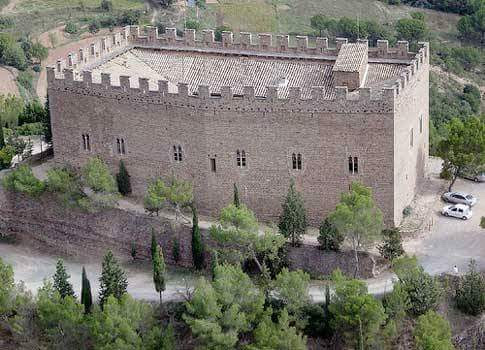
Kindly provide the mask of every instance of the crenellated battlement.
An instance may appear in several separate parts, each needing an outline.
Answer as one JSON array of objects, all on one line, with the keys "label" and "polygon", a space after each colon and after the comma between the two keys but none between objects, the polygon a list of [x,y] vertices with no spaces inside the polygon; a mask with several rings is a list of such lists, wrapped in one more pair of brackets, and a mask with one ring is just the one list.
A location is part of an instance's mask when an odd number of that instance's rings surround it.
[{"label": "crenellated battlement", "polygon": [[[377,41],[377,47],[368,48],[368,63],[406,64],[408,66],[396,81],[377,88],[360,87],[353,91],[349,91],[347,86],[335,86],[330,96],[322,87],[314,86],[303,95],[301,87],[290,86],[286,94],[282,95],[279,86],[266,86],[264,94],[255,95],[255,86],[244,86],[242,90],[237,92],[230,86],[222,86],[216,91],[209,86],[201,85],[189,91],[187,82],[160,80],[150,85],[148,77],[133,77],[121,75],[112,80],[110,73],[101,73],[101,81],[94,78],[91,70],[133,48],[157,48],[191,51],[202,50],[212,53],[247,56],[253,54],[259,57],[272,57],[319,60],[336,60],[343,45],[348,43],[347,39],[337,37],[335,47],[329,47],[328,38],[317,38],[313,40],[315,46],[310,46],[308,37],[300,36],[294,37],[295,46],[290,46],[290,37],[286,35],[257,34],[255,41],[251,33],[239,33],[236,40],[233,32],[222,32],[222,41],[215,41],[213,30],[203,30],[201,39],[196,39],[196,34],[194,30],[187,29],[183,38],[178,37],[175,28],[168,28],[163,35],[158,35],[158,28],[146,26],[145,33],[140,33],[140,28],[136,26],[127,26],[122,30],[92,43],[87,47],[79,49],[78,53],[72,52],[66,58],[58,60],[56,65],[47,67],[47,78],[50,89],[62,90],[108,97],[123,95],[128,99],[144,99],[152,103],[163,103],[167,101],[184,104],[198,100],[210,105],[233,103],[240,101],[250,101],[264,104],[260,108],[267,108],[269,102],[280,106],[301,104],[306,109],[314,109],[318,103],[322,109],[321,101],[325,100],[329,107],[333,105],[336,111],[342,102],[349,102],[357,108],[367,109],[374,104],[380,108],[384,105],[392,106],[396,97],[409,85],[421,69],[429,60],[429,43],[420,43],[420,48],[417,53],[409,53],[409,43],[402,41],[398,42],[395,48],[389,48],[387,41]],[[359,40],[360,43],[369,44],[364,40]]]}]

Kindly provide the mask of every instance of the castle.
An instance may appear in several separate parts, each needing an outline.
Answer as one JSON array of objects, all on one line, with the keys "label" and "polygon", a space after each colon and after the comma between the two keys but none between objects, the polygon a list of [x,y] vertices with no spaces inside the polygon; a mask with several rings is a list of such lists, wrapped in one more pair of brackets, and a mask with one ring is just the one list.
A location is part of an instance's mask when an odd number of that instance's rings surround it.
[{"label": "castle", "polygon": [[186,30],[183,37],[178,37],[175,28],[159,35],[157,28],[129,26],[68,56],[47,69],[48,89],[55,159],[60,164],[83,165],[90,156],[99,155],[116,171],[120,160],[124,161],[131,176],[134,196],[142,197],[151,178],[173,174],[192,182],[197,206],[202,214],[215,215],[232,200],[234,182],[238,185],[241,199],[260,219],[275,221],[280,213],[282,204],[292,178],[304,199],[310,223],[316,224],[335,208],[342,192],[348,191],[351,181],[359,181],[370,187],[388,225],[400,224],[403,210],[413,199],[418,181],[424,177],[429,137],[429,45],[421,42],[417,53],[409,52],[408,42],[398,42],[395,48],[389,48],[388,41],[378,41],[376,47],[371,47],[363,39],[354,44],[338,37],[334,46],[330,46],[327,38],[310,39],[302,36],[259,34],[222,32],[222,41],[215,41],[213,30],[205,30],[199,38],[193,30]]}]

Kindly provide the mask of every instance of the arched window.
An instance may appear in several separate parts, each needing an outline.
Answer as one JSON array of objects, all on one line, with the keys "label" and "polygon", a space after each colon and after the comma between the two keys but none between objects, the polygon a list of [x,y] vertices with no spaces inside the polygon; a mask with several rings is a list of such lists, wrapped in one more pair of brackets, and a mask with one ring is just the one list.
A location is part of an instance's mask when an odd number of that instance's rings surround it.
[{"label": "arched window", "polygon": [[348,160],[349,164],[349,173],[353,174],[357,174],[359,170],[358,161],[358,157],[355,157],[349,156]]},{"label": "arched window", "polygon": [[241,153],[241,165],[242,167],[246,167],[246,155],[244,150],[242,150]]},{"label": "arched window", "polygon": [[126,153],[125,150],[125,143],[124,138],[121,138],[121,154],[125,154]]},{"label": "arched window", "polygon": [[239,150],[237,150],[236,155],[236,162],[238,167],[242,166],[241,165],[241,155]]},{"label": "arched window", "polygon": [[297,170],[301,170],[302,168],[302,157],[300,153],[298,153],[297,156]]},{"label": "arched window", "polygon": [[83,148],[85,151],[89,151],[91,150],[90,143],[90,139],[89,134],[82,134],[83,144]]},{"label": "arched window", "polygon": [[180,145],[178,147],[178,160],[181,161],[182,161],[182,149]]},{"label": "arched window", "polygon": [[178,155],[177,147],[175,145],[173,146],[174,156],[174,160],[177,161],[179,160]]},{"label": "arched window", "polygon": [[293,153],[292,156],[292,169],[295,170],[301,170],[302,168],[302,157],[301,153]]}]

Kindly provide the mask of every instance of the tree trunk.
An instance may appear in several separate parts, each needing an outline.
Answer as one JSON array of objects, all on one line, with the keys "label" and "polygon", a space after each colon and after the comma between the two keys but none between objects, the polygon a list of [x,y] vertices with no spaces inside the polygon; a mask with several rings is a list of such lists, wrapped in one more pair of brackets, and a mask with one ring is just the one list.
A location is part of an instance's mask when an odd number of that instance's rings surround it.
[{"label": "tree trunk", "polygon": [[452,180],[449,186],[448,191],[449,192],[453,191],[452,190],[452,188],[455,183],[459,173],[461,171],[461,167],[460,169],[459,167],[453,175]]},{"label": "tree trunk", "polygon": [[359,270],[359,259],[357,247],[356,245],[353,245],[354,255],[356,265],[354,271],[354,278],[358,278],[356,277],[358,276],[360,271]]}]

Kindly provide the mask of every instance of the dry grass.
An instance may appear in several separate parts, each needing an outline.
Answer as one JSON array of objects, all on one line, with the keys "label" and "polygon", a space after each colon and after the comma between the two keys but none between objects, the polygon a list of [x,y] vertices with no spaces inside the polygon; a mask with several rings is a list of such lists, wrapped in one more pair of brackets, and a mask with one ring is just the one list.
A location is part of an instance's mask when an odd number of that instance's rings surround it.
[{"label": "dry grass", "polygon": [[[13,12],[20,12],[43,11],[54,9],[61,9],[79,7],[81,2],[85,8],[96,8],[100,6],[101,0],[18,0]],[[118,10],[123,9],[140,9],[144,7],[142,0],[112,0],[113,8]]]}]

